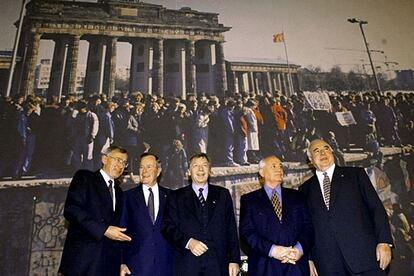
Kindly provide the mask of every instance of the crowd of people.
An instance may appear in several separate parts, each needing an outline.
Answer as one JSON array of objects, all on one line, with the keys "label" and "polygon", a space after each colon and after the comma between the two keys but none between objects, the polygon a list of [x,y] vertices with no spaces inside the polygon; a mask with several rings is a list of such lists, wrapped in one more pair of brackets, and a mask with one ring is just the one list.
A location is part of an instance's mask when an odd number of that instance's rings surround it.
[{"label": "crowd of people", "polygon": [[[306,162],[306,148],[310,141],[317,138],[324,138],[333,146],[338,163],[344,164],[343,152],[358,148],[370,153],[376,160],[381,159],[380,146],[399,146],[412,143],[414,134],[414,93],[404,93],[379,95],[375,92],[338,94],[330,96],[331,110],[314,110],[308,106],[303,92],[287,97],[278,93],[259,95],[244,93],[220,99],[216,96],[190,95],[184,100],[177,98],[167,98],[135,92],[129,95],[124,93],[107,100],[105,95],[93,95],[85,99],[78,99],[73,95],[67,95],[59,102],[57,96],[47,99],[31,95],[0,98],[0,123],[2,155],[0,162],[0,175],[19,178],[23,175],[41,175],[45,177],[67,174],[81,168],[93,170],[100,167],[100,152],[112,144],[122,145],[131,152],[129,173],[137,173],[136,168],[137,155],[150,149],[161,157],[174,188],[182,186],[187,164],[187,157],[196,152],[208,153],[211,157],[213,166],[245,166],[258,162],[263,155],[273,153],[287,161]],[[340,125],[335,114],[351,110],[356,123],[352,125]]]}]

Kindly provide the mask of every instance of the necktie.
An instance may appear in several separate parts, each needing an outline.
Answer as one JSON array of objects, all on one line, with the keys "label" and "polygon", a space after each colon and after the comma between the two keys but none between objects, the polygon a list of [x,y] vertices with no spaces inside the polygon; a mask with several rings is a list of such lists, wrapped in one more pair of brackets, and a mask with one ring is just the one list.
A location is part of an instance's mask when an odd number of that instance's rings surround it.
[{"label": "necktie", "polygon": [[154,196],[153,192],[151,188],[149,188],[148,191],[149,191],[148,204],[148,208],[149,214],[153,223],[154,223],[155,219],[155,215],[154,200]]},{"label": "necktie", "polygon": [[275,189],[272,193],[271,200],[274,210],[276,214],[280,221],[282,220],[282,207],[279,199],[276,194],[276,193]]},{"label": "necktie", "polygon": [[203,188],[199,188],[199,193],[198,198],[200,202],[202,207],[204,207],[205,203],[206,203],[203,195],[203,190],[204,190]]},{"label": "necktie", "polygon": [[110,194],[112,202],[113,202],[113,196],[114,198],[113,191],[113,182],[112,180],[108,180],[109,185],[108,187]]},{"label": "necktie", "polygon": [[323,184],[323,189],[325,204],[328,210],[329,210],[330,197],[331,183],[329,178],[327,172],[324,172],[323,175],[324,175]]}]

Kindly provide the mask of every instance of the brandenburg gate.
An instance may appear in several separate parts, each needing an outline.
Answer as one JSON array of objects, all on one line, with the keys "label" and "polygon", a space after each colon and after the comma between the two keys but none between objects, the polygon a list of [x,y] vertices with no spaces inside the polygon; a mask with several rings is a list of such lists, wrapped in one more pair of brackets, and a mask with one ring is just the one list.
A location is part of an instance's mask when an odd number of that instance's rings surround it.
[{"label": "brandenburg gate", "polygon": [[195,11],[189,8],[182,8],[178,10],[171,10],[159,5],[145,3],[135,0],[121,0],[115,1],[101,0],[96,3],[52,0],[32,0],[27,5],[26,15],[24,19],[21,40],[19,44],[18,55],[21,59],[15,73],[13,91],[25,95],[33,94],[35,70],[39,54],[39,45],[41,40],[54,40],[53,56],[48,94],[58,96],[75,93],[76,75],[79,57],[79,44],[81,40],[89,41],[84,88],[84,95],[104,93],[111,97],[115,94],[115,80],[117,57],[123,53],[117,53],[117,42],[126,42],[131,44],[129,90],[164,96],[176,95],[185,98],[187,93],[197,94],[202,92],[208,94],[222,95],[227,89],[226,67],[223,52],[224,32],[231,30],[218,22],[218,14]]}]

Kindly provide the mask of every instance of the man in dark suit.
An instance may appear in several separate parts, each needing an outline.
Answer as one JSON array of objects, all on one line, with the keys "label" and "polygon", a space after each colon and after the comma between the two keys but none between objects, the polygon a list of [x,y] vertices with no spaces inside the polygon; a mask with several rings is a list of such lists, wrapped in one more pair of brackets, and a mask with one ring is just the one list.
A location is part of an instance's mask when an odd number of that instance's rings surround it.
[{"label": "man in dark suit", "polygon": [[121,275],[151,276],[168,276],[172,275],[172,248],[164,238],[160,231],[168,194],[169,190],[161,186],[157,183],[157,179],[161,172],[161,163],[156,155],[149,153],[144,153],[140,159],[139,173],[141,182],[139,186],[125,192],[124,197],[124,206],[121,218],[121,226],[128,229],[126,233],[132,238],[132,242],[125,245],[122,253],[123,259],[123,263],[121,271]]},{"label": "man in dark suit", "polygon": [[324,141],[319,139],[311,142],[308,148],[308,157],[316,169],[316,174],[301,186],[300,190],[304,192],[315,230],[315,245],[312,251],[310,265],[312,275],[326,276],[335,275],[386,275],[385,270],[391,259],[391,247],[393,242],[386,213],[378,196],[366,173],[362,168],[340,167],[335,165],[332,148]]},{"label": "man in dark suit", "polygon": [[300,192],[282,187],[283,177],[282,163],[276,156],[269,156],[259,162],[259,173],[263,187],[257,190],[241,196],[240,223],[239,228],[242,241],[246,243],[248,250],[248,275],[266,276],[285,275],[294,276],[309,275],[308,255],[313,244],[313,229],[304,199]]},{"label": "man in dark suit", "polygon": [[122,174],[127,164],[127,152],[121,147],[111,146],[103,153],[101,160],[103,165],[101,170],[94,172],[83,170],[77,171],[73,178],[69,187],[64,210],[64,215],[69,224],[67,235],[63,251],[59,272],[64,275],[77,276],[83,275],[87,276],[118,275],[121,262],[120,247],[118,241],[131,241],[130,237],[123,233],[127,229],[118,227],[120,211],[122,200],[122,190],[117,184],[117,180]]},{"label": "man in dark suit", "polygon": [[239,270],[240,255],[238,241],[237,230],[232,201],[229,191],[225,188],[209,184],[208,180],[210,172],[210,162],[207,154],[201,153],[190,158],[189,172],[188,173],[191,178],[192,184],[172,192],[168,200],[163,222],[162,232],[166,238],[175,248],[173,262],[173,275],[180,276],[187,275],[202,276],[236,276]]}]

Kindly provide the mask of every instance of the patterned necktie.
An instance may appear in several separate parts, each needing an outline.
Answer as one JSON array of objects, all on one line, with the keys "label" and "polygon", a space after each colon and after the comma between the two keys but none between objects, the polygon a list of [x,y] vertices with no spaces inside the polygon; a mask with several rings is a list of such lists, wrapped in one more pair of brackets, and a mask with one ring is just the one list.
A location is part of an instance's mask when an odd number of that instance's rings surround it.
[{"label": "patterned necktie", "polygon": [[324,172],[323,175],[324,175],[323,184],[323,192],[324,196],[325,204],[328,210],[329,210],[330,198],[331,183],[329,178],[327,172]]},{"label": "patterned necktie", "polygon": [[149,214],[153,223],[154,223],[155,219],[155,215],[154,200],[154,195],[152,189],[153,188],[148,188],[149,193],[148,202],[148,208]]},{"label": "patterned necktie", "polygon": [[282,220],[282,207],[279,199],[276,194],[276,193],[275,189],[272,193],[271,200],[271,202],[273,206],[275,212],[280,221]]},{"label": "patterned necktie", "polygon": [[199,193],[198,198],[200,203],[203,208],[206,202],[203,195],[203,190],[204,190],[203,188],[199,188]]},{"label": "patterned necktie", "polygon": [[113,182],[112,180],[108,180],[109,185],[108,186],[108,187],[110,194],[112,202],[113,202],[113,195],[114,197],[113,192]]},{"label": "patterned necktie", "polygon": [[109,185],[108,186],[109,191],[111,198],[112,209],[114,210],[114,206],[113,205],[114,200],[113,185],[113,180],[108,180]]}]

